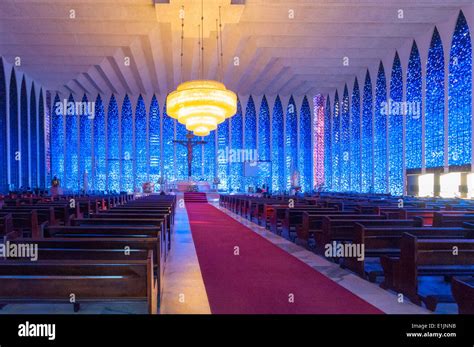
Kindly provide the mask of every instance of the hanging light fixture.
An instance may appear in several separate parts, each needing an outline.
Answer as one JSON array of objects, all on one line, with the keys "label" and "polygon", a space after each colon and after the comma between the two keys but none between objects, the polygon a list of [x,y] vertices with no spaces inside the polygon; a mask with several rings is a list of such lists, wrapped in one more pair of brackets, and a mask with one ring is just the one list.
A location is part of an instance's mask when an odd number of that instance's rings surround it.
[{"label": "hanging light fixture", "polygon": [[[218,125],[234,115],[237,111],[237,96],[234,92],[227,90],[224,84],[218,81],[202,79],[203,71],[203,53],[204,49],[203,40],[203,2],[201,2],[202,12],[201,16],[200,37],[199,43],[200,47],[201,72],[200,70],[201,79],[188,81],[180,84],[177,89],[168,95],[166,103],[167,107],[167,114],[171,117],[178,120],[178,122],[185,125],[187,130],[192,132],[197,136],[208,136],[212,130],[216,130]],[[181,70],[182,72],[183,56],[184,18],[182,15],[181,54]],[[222,35],[217,31],[221,39],[221,45],[220,60],[218,56],[218,64],[222,70]],[[219,22],[220,20],[220,9],[219,7]],[[219,57],[219,44],[217,47]],[[222,27],[221,22],[218,26]]]}]

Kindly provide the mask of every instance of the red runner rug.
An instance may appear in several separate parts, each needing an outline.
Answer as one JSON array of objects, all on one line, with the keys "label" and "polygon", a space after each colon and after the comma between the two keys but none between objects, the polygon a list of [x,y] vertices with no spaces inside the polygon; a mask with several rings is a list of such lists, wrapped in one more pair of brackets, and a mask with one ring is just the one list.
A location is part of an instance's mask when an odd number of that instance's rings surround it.
[{"label": "red runner rug", "polygon": [[[217,314],[363,314],[384,313],[293,256],[274,245],[270,242],[211,205],[200,203],[187,203],[187,209],[193,238],[212,313]],[[237,246],[239,255],[235,255]]]}]

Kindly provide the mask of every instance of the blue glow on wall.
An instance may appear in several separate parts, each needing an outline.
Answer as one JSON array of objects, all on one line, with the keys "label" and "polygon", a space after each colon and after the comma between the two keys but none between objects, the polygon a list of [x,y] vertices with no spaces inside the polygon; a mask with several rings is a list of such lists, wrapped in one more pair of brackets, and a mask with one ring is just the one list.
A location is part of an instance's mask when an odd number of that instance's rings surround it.
[{"label": "blue glow on wall", "polygon": [[131,102],[129,96],[126,95],[122,104],[121,117],[121,164],[120,187],[121,191],[133,192],[134,188],[133,183],[134,183],[133,168],[134,155],[133,146],[133,112]]},{"label": "blue glow on wall", "polygon": [[[182,180],[187,180],[188,178],[187,150],[186,147],[180,144],[174,143],[174,145],[176,156],[176,174],[175,179]],[[175,120],[176,132],[175,140],[186,140],[186,135],[188,132],[186,129],[185,125],[179,123]],[[192,170],[193,178],[196,179],[200,177],[200,172],[201,171],[197,172],[196,167],[196,158],[195,158],[198,154],[198,151],[200,156],[199,146],[195,146],[193,153]]]},{"label": "blue glow on wall", "polygon": [[[31,169],[31,188],[38,188],[38,155],[37,148],[38,142],[37,129],[38,125],[37,118],[37,110],[36,95],[34,83],[32,83],[30,94],[30,126],[29,130],[30,134],[30,147]],[[43,161],[40,165],[45,165]]]},{"label": "blue glow on wall", "polygon": [[407,108],[406,121],[406,169],[419,169],[422,165],[422,119],[421,115],[422,103],[422,81],[421,62],[419,52],[415,41],[414,40],[412,47],[408,65],[406,93]]},{"label": "blue glow on wall", "polygon": [[333,188],[332,181],[332,127],[331,106],[329,96],[327,96],[325,107],[324,122],[324,168],[324,172],[325,182],[324,186],[325,190],[332,191]]},{"label": "blue glow on wall", "polygon": [[163,141],[163,153],[161,157],[163,158],[163,176],[167,181],[173,180],[175,176],[174,170],[174,149],[175,145],[173,142],[174,138],[174,134],[175,120],[170,117],[166,114],[166,102],[163,107],[162,127],[163,135],[162,139]]},{"label": "blue glow on wall", "polygon": [[29,153],[28,136],[28,103],[26,83],[25,77],[23,77],[21,85],[20,108],[20,124],[21,122],[20,129],[20,145],[21,145],[20,149],[21,157],[20,161],[21,167],[21,186],[25,187],[29,187],[29,158],[28,151]]},{"label": "blue glow on wall", "polygon": [[211,184],[216,176],[215,167],[216,169],[216,141],[217,131],[211,131],[207,137],[204,137],[201,139],[207,142],[203,147],[203,170],[204,176],[203,174],[203,179],[207,181]]},{"label": "blue glow on wall", "polygon": [[[193,178],[200,181],[203,180],[203,145],[202,144],[194,146],[193,150],[192,171]],[[185,151],[185,158],[186,178],[187,176],[187,168],[188,170],[187,161],[187,150],[184,146],[180,145]],[[196,136],[193,141],[202,141],[203,139],[202,137]],[[210,137],[210,134],[206,139]]]},{"label": "blue glow on wall", "polygon": [[340,141],[340,190],[345,192],[350,190],[350,109],[349,94],[347,86],[345,84],[342,101],[340,106],[341,110],[341,118]]},{"label": "blue glow on wall", "polygon": [[285,188],[288,192],[292,185],[291,179],[293,174],[298,168],[298,162],[297,160],[298,156],[297,149],[298,151],[297,128],[297,110],[295,102],[292,95],[289,100],[286,112],[285,142],[285,172],[286,184]]},{"label": "blue glow on wall", "polygon": [[[245,114],[245,144],[244,148],[249,151],[253,153],[257,150],[257,139],[256,137],[257,131],[256,127],[257,119],[255,104],[252,96],[250,94],[247,104]],[[244,177],[244,183],[245,187],[254,186],[257,184],[257,177]]]},{"label": "blue glow on wall", "polygon": [[450,59],[449,66],[449,95],[448,118],[449,127],[448,132],[448,163],[450,166],[471,164],[471,159],[472,141],[471,137],[472,129],[472,48],[469,30],[466,20],[462,11],[461,11],[458,17],[451,43]]},{"label": "blue glow on wall", "polygon": [[229,135],[229,126],[230,122],[228,118],[224,122],[218,125],[217,134],[218,157],[218,161],[217,174],[220,181],[219,190],[227,191],[229,188],[229,173],[230,175],[229,166],[227,160],[227,154],[230,146]]},{"label": "blue glow on wall", "polygon": [[64,130],[64,117],[62,113],[60,108],[55,106],[61,103],[61,101],[57,93],[54,99],[52,110],[51,123],[51,149],[52,177],[55,177],[61,181],[61,185],[66,182],[63,182],[64,174],[64,141],[65,137]]},{"label": "blue glow on wall", "polygon": [[340,128],[341,124],[340,115],[340,109],[339,98],[337,90],[335,91],[334,101],[332,117],[332,172],[332,189],[335,191],[341,191],[340,182],[341,178],[340,155]]},{"label": "blue glow on wall", "polygon": [[284,131],[284,119],[282,103],[279,96],[277,96],[274,104],[272,116],[272,189],[273,193],[282,192],[285,190],[285,178],[284,173],[285,165],[284,148],[285,144],[283,135]]},{"label": "blue glow on wall", "polygon": [[119,122],[119,116],[118,105],[115,97],[113,94],[109,102],[107,117],[107,183],[107,190],[119,192],[120,165],[120,161]]},{"label": "blue glow on wall", "polygon": [[65,183],[64,187],[68,189],[77,190],[79,189],[78,162],[78,117],[75,111],[74,107],[69,106],[72,101],[74,106],[74,99],[71,93],[69,97],[68,102],[67,112],[65,117],[66,121],[66,131],[65,174]]},{"label": "blue glow on wall", "polygon": [[40,179],[39,188],[46,188],[46,167],[50,168],[50,163],[47,163],[46,158],[46,149],[45,142],[46,144],[45,125],[46,121],[45,120],[45,115],[43,95],[43,91],[44,90],[40,89],[39,97],[38,116],[39,121],[38,125],[39,129],[39,164],[40,162],[39,169],[39,173]]},{"label": "blue glow on wall", "polygon": [[311,127],[311,109],[307,97],[305,96],[300,110],[299,123],[299,131],[298,168],[300,175],[300,184],[303,192],[311,192],[313,188],[312,179],[312,150]]},{"label": "blue glow on wall", "polygon": [[[141,189],[143,183],[147,182],[148,178],[147,171],[148,159],[147,142],[147,118],[145,102],[141,94],[137,102],[135,113],[135,147],[133,156],[135,160],[134,177],[134,187]],[[156,116],[150,114],[150,133],[152,126],[152,122],[156,122]],[[155,155],[160,153],[159,140],[158,141],[158,148],[154,149]],[[160,120],[158,115],[158,140],[160,133]],[[159,159],[157,163],[153,163],[158,166],[158,176],[159,174]],[[151,137],[150,139],[150,148],[156,144],[151,145]],[[157,182],[159,175],[153,182]],[[159,112],[156,104],[155,110]],[[157,127],[154,123],[152,127]],[[151,164],[151,154],[150,156],[150,166]],[[151,118],[155,116],[155,120]],[[152,100],[152,105],[155,100]]]},{"label": "blue glow on wall", "polygon": [[105,190],[106,188],[107,175],[106,132],[106,124],[104,106],[104,104],[99,94],[96,99],[95,114],[93,123],[94,137],[94,147],[93,180],[93,189],[98,190]]},{"label": "blue glow on wall", "polygon": [[[263,162],[264,161],[271,161],[271,155],[270,148],[271,144],[270,131],[270,111],[266,96],[264,95],[261,102],[258,118],[258,160]],[[260,174],[258,178],[257,183],[260,187],[264,184],[269,188],[271,184],[271,165],[267,165],[267,162],[261,166]]]},{"label": "blue glow on wall", "polygon": [[0,193],[6,193],[8,190],[8,160],[7,131],[8,127],[7,120],[7,95],[5,74],[3,62],[3,58],[0,58],[0,154],[1,158],[3,158],[0,162]]},{"label": "blue glow on wall", "polygon": [[350,165],[351,175],[350,184],[351,182],[350,190],[356,192],[361,192],[361,127],[360,104],[360,91],[357,78],[355,78],[352,94],[351,113],[350,126],[351,130],[350,139]]},{"label": "blue glow on wall", "polygon": [[440,36],[435,26],[428,54],[426,78],[425,129],[425,164],[427,168],[444,167],[444,109],[444,90],[445,86],[444,81],[444,55],[443,48]]},{"label": "blue glow on wall", "polygon": [[[389,192],[393,195],[399,196],[403,194],[403,175],[404,171],[403,166],[403,115],[399,112],[395,112],[388,117],[389,137]],[[396,53],[393,61],[391,74],[390,89],[390,101],[394,103],[399,103],[403,101],[403,89],[402,68],[398,53]]]},{"label": "blue glow on wall", "polygon": [[373,108],[372,85],[369,71],[367,69],[365,80],[363,93],[362,120],[362,192],[373,192]]},{"label": "blue glow on wall", "polygon": [[[230,119],[231,135],[231,149],[236,150],[243,150],[243,118],[241,104],[238,98],[237,105],[237,113]],[[230,168],[230,174],[229,187],[230,191],[238,192],[242,192],[244,190],[243,183],[243,163],[239,162],[229,162]]]},{"label": "blue glow on wall", "polygon": [[380,62],[377,76],[376,87],[376,96],[374,116],[374,131],[375,129],[374,137],[374,189],[375,193],[385,193],[388,191],[387,182],[387,119],[388,115],[383,111],[386,107],[387,99],[387,92],[385,72],[382,62]]},{"label": "blue glow on wall", "polygon": [[[91,189],[90,183],[90,179],[92,175],[92,127],[93,119],[96,115],[89,113],[89,108],[84,108],[85,112],[79,116],[79,129],[80,145],[79,168],[79,178],[80,184],[79,184],[82,189],[85,189],[84,181],[87,171],[87,180],[88,188]],[[88,99],[86,95],[83,95],[82,101],[83,105],[87,105]]]}]

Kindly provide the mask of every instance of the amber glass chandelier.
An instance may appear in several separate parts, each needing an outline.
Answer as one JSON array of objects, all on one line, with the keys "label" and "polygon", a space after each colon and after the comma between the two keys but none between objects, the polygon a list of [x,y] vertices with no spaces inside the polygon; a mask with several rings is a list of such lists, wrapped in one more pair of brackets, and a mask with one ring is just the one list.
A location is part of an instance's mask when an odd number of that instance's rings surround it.
[{"label": "amber glass chandelier", "polygon": [[[166,103],[168,115],[176,120],[180,123],[185,125],[187,130],[192,132],[197,136],[206,136],[210,134],[210,131],[217,129],[218,124],[224,122],[226,118],[232,117],[237,112],[237,97],[235,93],[227,89],[223,83],[212,80],[206,80],[202,79],[204,62],[203,53],[204,49],[203,40],[203,2],[201,2],[201,12],[200,39],[199,43],[200,47],[200,58],[201,66],[200,71],[201,79],[188,81],[180,84],[177,89],[168,95]],[[218,65],[222,70],[222,41],[220,7],[219,9],[219,29],[216,28],[217,35]],[[181,39],[181,70],[182,72],[184,26],[184,14],[181,19],[182,30]],[[219,36],[221,40],[219,53]]]}]

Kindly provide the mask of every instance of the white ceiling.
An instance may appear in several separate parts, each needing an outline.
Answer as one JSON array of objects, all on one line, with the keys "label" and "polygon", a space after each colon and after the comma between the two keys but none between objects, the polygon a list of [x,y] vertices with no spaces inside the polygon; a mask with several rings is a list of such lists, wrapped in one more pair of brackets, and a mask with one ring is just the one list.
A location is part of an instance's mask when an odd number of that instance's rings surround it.
[{"label": "white ceiling", "polygon": [[[204,78],[218,79],[216,43],[216,22],[218,6],[222,6],[224,59],[223,75],[226,86],[240,94],[291,94],[299,95],[330,91],[351,79],[362,70],[377,63],[388,50],[394,51],[419,33],[430,31],[447,16],[456,14],[463,5],[472,4],[472,0],[373,0],[369,1],[343,0],[246,0],[244,5],[232,5],[229,0],[204,0]],[[16,57],[21,57],[21,69],[48,89],[79,94],[92,93],[167,94],[183,80],[199,78],[198,25],[200,21],[201,0],[193,0],[147,0],[0,0],[0,54],[12,63]],[[179,9],[185,4],[185,29],[183,67],[182,72],[180,65],[180,30]],[[343,56],[350,56],[350,66],[342,68]],[[405,18],[401,20],[397,18],[398,9],[403,9]],[[234,65],[234,57],[239,57],[239,66]],[[70,18],[71,10],[75,10],[75,18]],[[125,65],[126,58],[130,58],[130,66]]]}]

